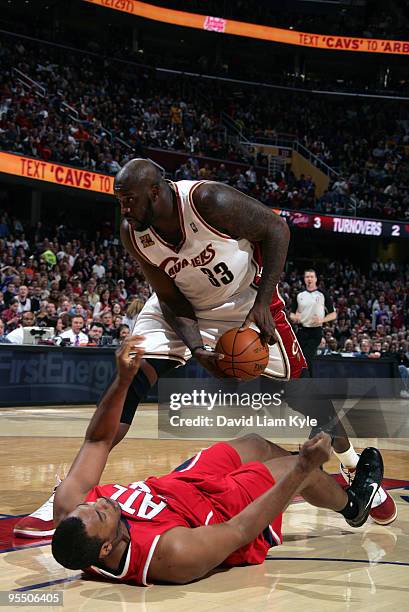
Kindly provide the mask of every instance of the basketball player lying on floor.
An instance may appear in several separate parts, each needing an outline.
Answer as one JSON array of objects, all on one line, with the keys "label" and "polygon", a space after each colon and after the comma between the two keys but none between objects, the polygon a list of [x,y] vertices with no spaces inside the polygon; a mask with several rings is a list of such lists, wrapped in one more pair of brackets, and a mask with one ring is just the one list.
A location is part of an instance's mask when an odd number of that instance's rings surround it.
[{"label": "basketball player lying on floor", "polygon": [[117,376],[98,406],[87,430],[84,442],[72,465],[68,475],[56,490],[54,505],[54,519],[56,527],[52,543],[53,557],[68,569],[81,569],[92,574],[142,585],[159,582],[184,583],[203,577],[216,567],[263,563],[270,547],[281,543],[282,513],[296,493],[313,505],[330,509],[343,515],[350,526],[357,527],[365,523],[383,475],[382,457],[376,448],[364,449],[358,464],[353,484],[345,490],[319,467],[330,458],[331,442],[329,435],[322,432],[304,443],[298,454],[294,455],[256,435],[250,435],[227,443],[221,442],[203,450],[170,474],[124,485],[114,484],[98,486],[119,424],[124,398],[142,360],[141,337],[132,337],[124,342],[117,355]]},{"label": "basketball player lying on floor", "polygon": [[[155,292],[147,302],[138,317],[133,333],[144,336],[145,358],[125,397],[120,423],[113,444],[117,444],[126,435],[138,406],[157,379],[188,360],[193,355],[200,364],[214,375],[221,375],[216,363],[220,356],[213,350],[219,337],[228,329],[256,324],[264,341],[269,343],[270,360],[263,375],[275,379],[285,380],[309,376],[306,363],[294,332],[285,315],[284,303],[277,289],[286,258],[289,240],[289,230],[285,221],[259,202],[227,185],[211,181],[185,181],[173,182],[165,180],[160,167],[149,160],[135,159],[127,163],[116,176],[114,188],[122,209],[121,239],[129,254],[137,260]],[[327,422],[336,422],[336,426],[327,429],[333,438],[334,451],[345,468],[341,471],[347,480],[360,458],[349,441],[342,424],[336,419],[332,402],[308,398],[310,387],[304,392],[301,384],[298,388],[298,397],[286,398],[292,408],[311,418],[326,416]],[[37,510],[18,521],[14,528],[15,536],[42,537],[52,534],[52,497]],[[393,498],[380,487],[371,510],[371,516],[377,523],[388,524],[396,518],[397,508]]]}]

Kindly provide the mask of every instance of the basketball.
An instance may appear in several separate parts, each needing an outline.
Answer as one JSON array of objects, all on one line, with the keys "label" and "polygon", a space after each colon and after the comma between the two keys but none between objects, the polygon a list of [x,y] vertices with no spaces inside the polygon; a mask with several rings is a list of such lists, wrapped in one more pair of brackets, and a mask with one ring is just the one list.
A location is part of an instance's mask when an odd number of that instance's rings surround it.
[{"label": "basketball", "polygon": [[224,358],[218,362],[218,366],[225,375],[246,380],[254,379],[263,373],[269,361],[269,349],[262,344],[259,333],[250,328],[240,331],[240,328],[234,328],[224,333],[219,339],[216,346],[216,351],[224,355]]}]

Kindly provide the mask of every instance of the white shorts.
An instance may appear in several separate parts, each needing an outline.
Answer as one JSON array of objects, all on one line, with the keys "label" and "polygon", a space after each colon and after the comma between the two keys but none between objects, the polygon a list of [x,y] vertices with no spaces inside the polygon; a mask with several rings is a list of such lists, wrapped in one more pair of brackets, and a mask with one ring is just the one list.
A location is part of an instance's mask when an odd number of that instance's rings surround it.
[{"label": "white shorts", "polygon": [[[145,357],[176,360],[182,366],[191,358],[191,352],[171,327],[164,319],[157,296],[153,294],[139,314],[131,334],[146,336],[143,345],[145,349]],[[204,345],[208,345],[214,348],[220,336],[231,328],[240,327],[244,321],[254,303],[256,291],[250,287],[245,291],[233,296],[224,304],[211,309],[195,312]],[[299,355],[298,362],[303,357],[294,333],[290,325],[285,317],[285,313],[281,310],[276,325],[277,343],[270,347],[270,359],[263,375],[275,378],[288,380],[299,375],[295,356]]]}]

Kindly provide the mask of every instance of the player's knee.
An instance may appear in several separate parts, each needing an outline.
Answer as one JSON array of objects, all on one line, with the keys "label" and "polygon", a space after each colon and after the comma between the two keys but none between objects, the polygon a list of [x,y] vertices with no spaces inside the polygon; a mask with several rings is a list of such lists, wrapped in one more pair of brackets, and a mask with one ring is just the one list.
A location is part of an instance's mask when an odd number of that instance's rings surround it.
[{"label": "player's knee", "polygon": [[253,461],[266,461],[271,458],[271,450],[269,442],[257,433],[250,433],[240,438],[237,441],[240,445],[239,453],[242,459],[243,463]]}]

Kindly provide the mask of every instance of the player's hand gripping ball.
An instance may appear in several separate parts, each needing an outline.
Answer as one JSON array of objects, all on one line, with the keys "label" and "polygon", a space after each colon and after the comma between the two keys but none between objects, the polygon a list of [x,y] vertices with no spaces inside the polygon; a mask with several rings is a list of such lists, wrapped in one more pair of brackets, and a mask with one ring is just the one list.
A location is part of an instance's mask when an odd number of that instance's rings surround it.
[{"label": "player's hand gripping ball", "polygon": [[269,360],[269,351],[268,346],[264,346],[261,341],[259,333],[250,328],[245,328],[240,331],[240,328],[234,328],[224,333],[218,340],[215,351],[224,355],[224,358],[217,362],[218,368],[226,375],[244,380],[248,380],[256,378],[264,372]]}]

